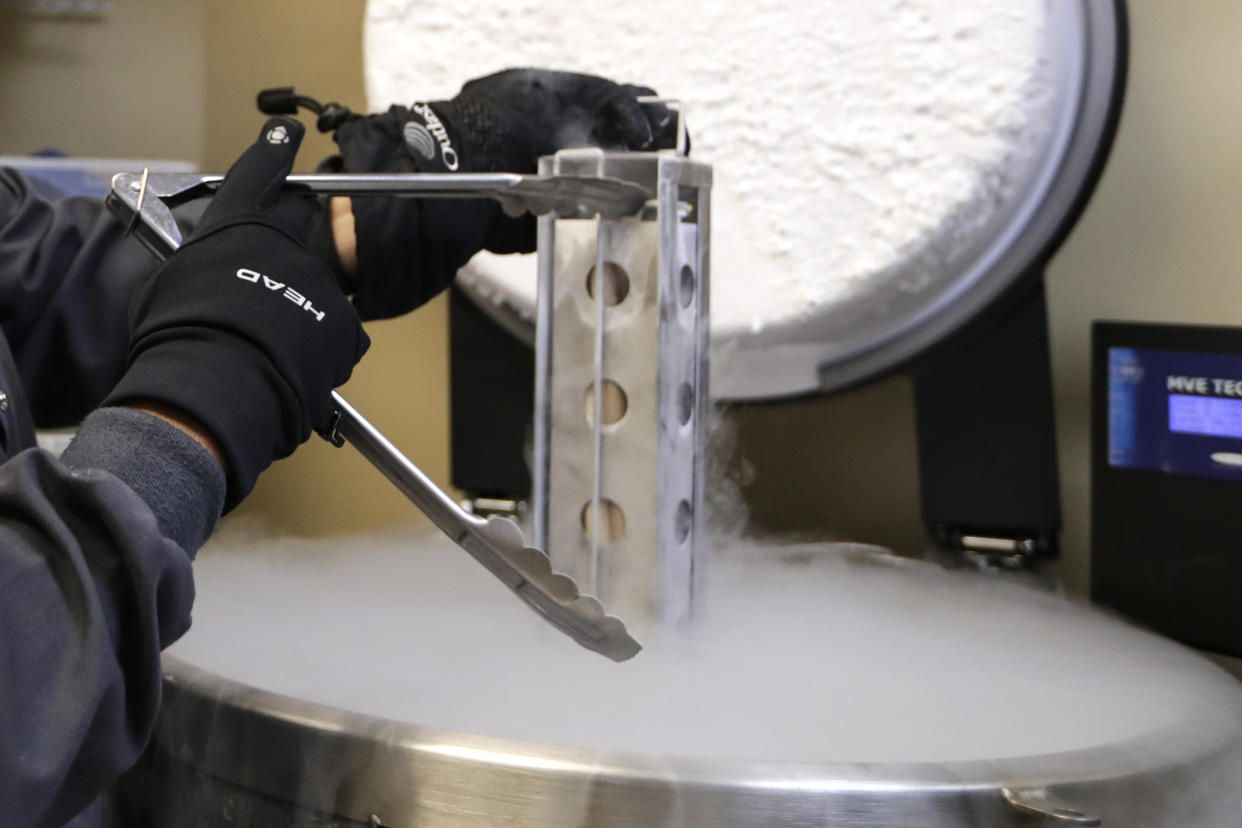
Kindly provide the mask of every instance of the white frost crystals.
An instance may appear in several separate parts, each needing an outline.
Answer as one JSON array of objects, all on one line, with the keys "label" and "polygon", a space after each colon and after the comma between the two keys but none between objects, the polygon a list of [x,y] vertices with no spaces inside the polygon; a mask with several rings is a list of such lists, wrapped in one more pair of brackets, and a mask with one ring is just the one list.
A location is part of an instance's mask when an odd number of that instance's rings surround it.
[{"label": "white frost crystals", "polygon": [[[744,334],[806,318],[883,284],[915,292],[942,283],[988,229],[988,218],[1009,208],[1030,188],[1033,168],[1049,144],[1055,93],[1055,39],[1049,23],[1062,0],[837,0],[815,3],[762,0],[751,4],[636,0],[623,4],[582,4],[565,0],[457,3],[369,0],[365,28],[368,93],[373,110],[396,100],[452,96],[465,80],[509,66],[530,65],[572,69],[643,83],[686,102],[695,156],[714,165],[712,335]],[[518,269],[491,256],[474,262],[507,292],[534,299],[534,263]]]}]

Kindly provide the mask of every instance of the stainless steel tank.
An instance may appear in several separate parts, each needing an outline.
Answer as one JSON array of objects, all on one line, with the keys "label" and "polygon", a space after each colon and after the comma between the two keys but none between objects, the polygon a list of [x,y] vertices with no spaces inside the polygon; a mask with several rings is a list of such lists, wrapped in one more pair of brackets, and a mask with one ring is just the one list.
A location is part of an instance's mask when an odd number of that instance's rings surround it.
[{"label": "stainless steel tank", "polygon": [[170,658],[164,711],[148,781],[158,826],[298,826],[323,825],[448,826],[508,825],[541,828],[696,826],[882,826],[894,828],[1027,825],[1226,826],[1235,824],[1236,810],[1223,811],[1220,797],[1237,792],[1242,739],[1235,714],[1193,722],[1126,742],[1060,754],[953,763],[831,764],[728,761],[564,748],[485,737],[359,715],[274,694],[228,680]]},{"label": "stainless steel tank", "polygon": [[[166,658],[165,698],[152,750],[131,789],[150,824],[164,826],[643,826],[1019,826],[1024,825],[1233,826],[1242,803],[1242,686],[1190,651],[1034,588],[831,547],[786,548],[780,568],[717,567],[708,588],[708,624],[697,642],[655,641],[631,664],[615,666],[550,634],[440,537],[395,536],[298,543],[291,549],[243,535],[203,553],[195,628]],[[444,723],[488,728],[492,736],[442,728]]]}]

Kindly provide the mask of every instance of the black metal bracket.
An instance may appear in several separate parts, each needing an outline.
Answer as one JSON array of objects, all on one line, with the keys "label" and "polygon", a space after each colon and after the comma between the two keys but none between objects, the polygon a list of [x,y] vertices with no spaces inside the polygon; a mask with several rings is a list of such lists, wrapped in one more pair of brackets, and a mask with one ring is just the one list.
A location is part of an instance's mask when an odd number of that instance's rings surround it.
[{"label": "black metal bracket", "polygon": [[494,321],[458,288],[451,289],[449,302],[450,360],[451,482],[471,499],[483,498],[523,501],[530,497],[531,479],[525,454],[534,406],[534,351]]},{"label": "black metal bracket", "polygon": [[981,565],[1020,569],[1056,557],[1061,520],[1050,358],[1042,272],[1021,282],[1032,286],[934,351],[913,367],[923,517],[933,545]]}]

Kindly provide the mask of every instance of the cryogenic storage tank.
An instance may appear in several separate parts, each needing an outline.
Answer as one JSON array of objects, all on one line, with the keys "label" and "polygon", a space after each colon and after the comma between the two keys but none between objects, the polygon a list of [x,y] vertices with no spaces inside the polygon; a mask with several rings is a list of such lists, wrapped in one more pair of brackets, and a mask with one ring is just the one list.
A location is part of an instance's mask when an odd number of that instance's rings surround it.
[{"label": "cryogenic storage tank", "polygon": [[[326,541],[275,542],[233,526],[200,555],[194,628],[166,657],[165,700],[151,750],[135,776],[129,805],[158,825],[698,826],[1232,825],[1242,804],[1242,694],[1235,681],[1190,651],[1035,588],[976,573],[949,572],[850,545],[767,548],[716,536],[693,636],[657,629],[635,660],[618,666],[573,648],[485,578],[444,537],[413,532]],[[456,81],[428,96],[450,95],[463,78],[515,62],[567,65],[557,51],[572,41],[603,63],[571,66],[646,81],[687,98],[696,151],[716,166],[714,298],[714,385],[724,396],[758,399],[839,388],[890,372],[970,323],[1036,271],[1078,213],[1102,162],[1116,117],[1125,46],[1120,7],[1112,2],[914,3],[897,10],[844,2],[815,26],[799,26],[794,4],[760,4],[752,19],[693,2],[641,15],[642,3],[576,17],[570,4],[521,9],[494,26],[471,9],[374,1],[368,13],[368,76],[376,103],[428,88],[408,72],[451,66]],[[519,336],[532,336],[534,300],[533,266],[481,259],[463,279],[476,301]],[[767,22],[786,27],[750,41],[787,44],[761,66],[735,38],[717,50],[711,37]],[[851,59],[819,73],[790,74],[787,60],[818,66],[836,48]],[[857,132],[816,131],[834,100]],[[776,290],[745,292],[748,276],[788,276]],[[868,235],[851,235],[851,218],[883,216]],[[739,109],[737,84],[753,75],[756,93]],[[649,77],[665,65],[682,67],[686,79]],[[988,79],[977,99],[960,71]],[[771,115],[752,124],[737,116],[768,105]],[[603,30],[617,48],[601,48],[585,35]],[[425,38],[411,62],[411,27]]]},{"label": "cryogenic storage tank", "polygon": [[[136,791],[161,826],[379,825],[396,826],[816,826],[1233,825],[1242,802],[1242,693],[1233,679],[1189,650],[1038,590],[978,574],[954,573],[848,546],[763,549],[720,542],[709,579],[704,620],[693,641],[655,635],[636,659],[619,666],[572,646],[533,617],[442,537],[409,531],[340,541],[262,541],[242,530],[228,533],[200,555],[195,629],[170,651],[162,719]],[[758,555],[779,557],[781,566],[757,566]]]}]

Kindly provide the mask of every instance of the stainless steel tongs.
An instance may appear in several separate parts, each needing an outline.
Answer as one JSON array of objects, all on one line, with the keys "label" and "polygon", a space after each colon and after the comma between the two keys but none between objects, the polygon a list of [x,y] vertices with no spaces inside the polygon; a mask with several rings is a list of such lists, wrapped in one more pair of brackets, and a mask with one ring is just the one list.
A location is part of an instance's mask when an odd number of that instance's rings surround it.
[{"label": "stainless steel tongs", "polygon": [[[628,660],[642,649],[619,618],[608,614],[595,596],[581,594],[571,577],[553,571],[546,552],[526,545],[521,529],[510,519],[494,516],[484,519],[468,514],[338,393],[333,391],[333,412],[320,434],[338,446],[348,441],[451,539],[494,574],[547,621],[585,647],[617,661]],[[620,216],[638,213],[650,196],[641,186],[613,179],[503,174],[334,174],[288,176],[288,188],[324,194],[423,197],[482,197],[498,199],[507,212],[555,213],[564,216]],[[224,176],[203,174],[155,174],[141,173],[115,175],[106,204],[157,257],[168,258],[183,241],[171,207],[213,192]]]}]

